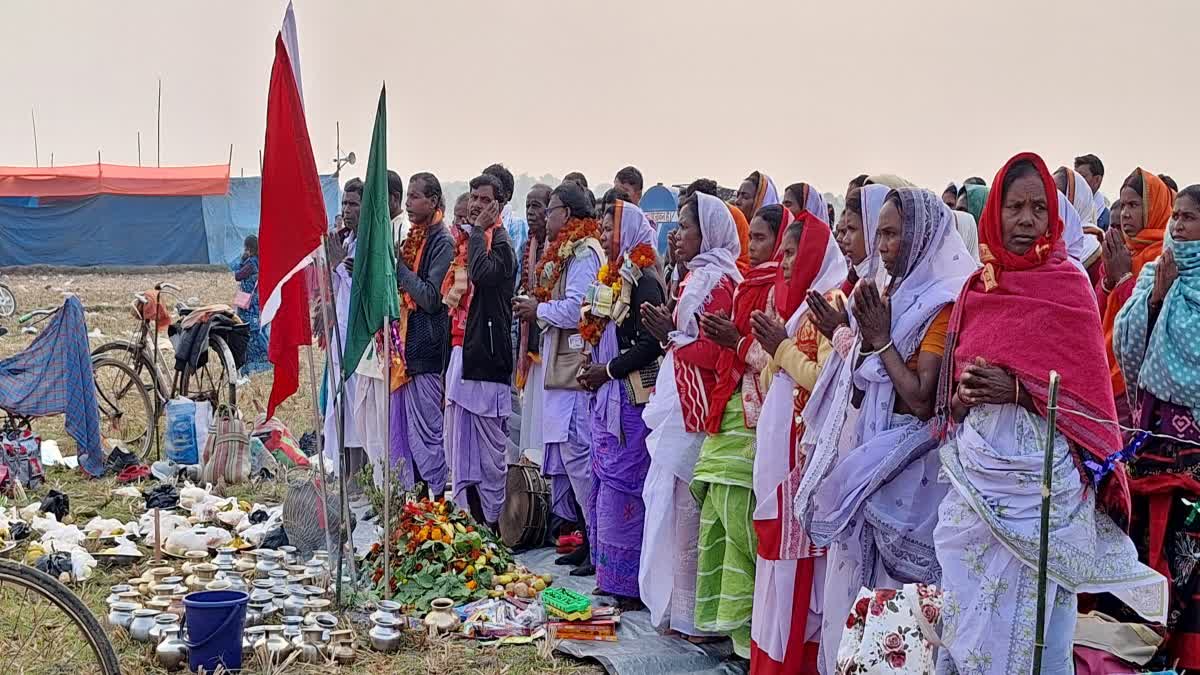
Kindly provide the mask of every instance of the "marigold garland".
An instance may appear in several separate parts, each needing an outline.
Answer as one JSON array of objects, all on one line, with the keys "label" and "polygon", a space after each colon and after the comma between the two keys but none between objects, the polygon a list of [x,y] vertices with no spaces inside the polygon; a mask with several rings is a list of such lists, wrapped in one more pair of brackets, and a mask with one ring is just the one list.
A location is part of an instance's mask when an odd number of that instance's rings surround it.
[{"label": "marigold garland", "polygon": [[574,255],[575,246],[578,242],[588,238],[600,239],[600,229],[597,220],[589,218],[585,219],[574,218],[568,221],[560,230],[554,240],[547,245],[542,257],[536,266],[535,277],[540,283],[533,291],[534,298],[541,302],[549,301],[553,291],[566,267],[565,261]]},{"label": "marigold garland", "polygon": [[[578,329],[581,336],[586,342],[594,346],[598,344],[610,317],[597,316],[587,311],[578,323]],[[611,288],[614,298],[619,298],[623,283],[620,272],[623,265],[611,265],[606,262],[599,270],[597,276],[598,283]],[[625,258],[634,266],[639,269],[644,269],[655,264],[658,259],[654,248],[648,244],[643,243],[637,245],[626,254]]]}]

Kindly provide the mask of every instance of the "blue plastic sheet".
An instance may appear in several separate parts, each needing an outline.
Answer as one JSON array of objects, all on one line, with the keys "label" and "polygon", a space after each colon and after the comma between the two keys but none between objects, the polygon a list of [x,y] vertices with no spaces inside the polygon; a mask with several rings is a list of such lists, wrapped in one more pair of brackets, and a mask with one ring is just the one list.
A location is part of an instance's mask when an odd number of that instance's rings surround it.
[{"label": "blue plastic sheet", "polygon": [[[208,257],[213,264],[227,264],[241,256],[246,236],[258,233],[260,218],[261,177],[231,178],[229,194],[220,196],[206,196],[202,198]],[[340,190],[335,176],[321,176],[320,181],[329,223],[333,220],[340,207]]]},{"label": "blue plastic sheet", "polygon": [[0,266],[25,265],[114,266],[122,265],[208,264],[209,258],[200,197],[167,197],[98,195],[79,199],[42,200],[34,207],[0,203]]}]

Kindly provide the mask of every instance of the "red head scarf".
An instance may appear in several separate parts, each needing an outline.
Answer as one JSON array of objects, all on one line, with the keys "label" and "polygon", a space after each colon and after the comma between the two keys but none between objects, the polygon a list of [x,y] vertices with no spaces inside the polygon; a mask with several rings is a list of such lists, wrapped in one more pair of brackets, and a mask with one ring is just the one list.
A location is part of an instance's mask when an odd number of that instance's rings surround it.
[{"label": "red head scarf", "polygon": [[[1132,278],[1129,283],[1134,283],[1145,265],[1158,259],[1162,252],[1164,238],[1173,208],[1174,194],[1166,184],[1154,174],[1139,167],[1136,171],[1142,178],[1143,229],[1133,237],[1125,237],[1126,245],[1132,257]],[[1124,304],[1110,300],[1104,310],[1103,324],[1111,383],[1116,396],[1126,392],[1126,384],[1112,348],[1112,342],[1116,316]],[[1120,227],[1120,223],[1113,223],[1114,227]]]},{"label": "red head scarf", "polygon": [[[732,321],[741,338],[735,350],[723,350],[717,364],[718,380],[711,396],[708,414],[708,428],[718,428],[726,405],[740,383],[746,367],[745,360],[753,343],[750,318],[753,312],[766,309],[771,291],[780,276],[781,246],[786,230],[792,221],[790,212],[785,208],[780,207],[783,213],[771,259],[746,271],[743,280],[736,288],[733,301]],[[730,212],[741,213],[734,206]]]},{"label": "red head scarf", "polygon": [[[1011,159],[997,174],[980,222],[980,251],[983,268],[968,279],[953,310],[948,337],[949,368],[944,365],[939,400],[943,412],[947,411],[955,383],[965,367],[979,357],[1014,374],[1033,398],[1042,415],[1046,411],[1050,369],[1059,371],[1062,379],[1058,405],[1103,422],[1069,414],[1058,415],[1058,429],[1086,454],[1077,459],[1101,463],[1123,447],[1116,425],[1116,412],[1104,354],[1103,335],[1092,289],[1087,280],[1069,260],[1062,237],[1063,224],[1058,216],[1056,184],[1041,158],[1034,153],[1021,153]],[[1014,164],[1024,161],[1033,163],[1045,188],[1050,225],[1047,232],[1023,256],[1006,250],[1002,240],[1003,180]],[[1102,488],[1102,501],[1112,515],[1128,519],[1129,497],[1122,470]]]},{"label": "red head scarf", "polygon": [[[782,267],[778,271],[775,283],[775,303],[778,314],[786,322],[805,300],[809,289],[821,271],[829,240],[832,236],[831,229],[822,216],[803,210],[795,221],[802,223],[803,228],[789,281],[784,279]],[[783,228],[778,245],[778,257],[782,259]]]}]

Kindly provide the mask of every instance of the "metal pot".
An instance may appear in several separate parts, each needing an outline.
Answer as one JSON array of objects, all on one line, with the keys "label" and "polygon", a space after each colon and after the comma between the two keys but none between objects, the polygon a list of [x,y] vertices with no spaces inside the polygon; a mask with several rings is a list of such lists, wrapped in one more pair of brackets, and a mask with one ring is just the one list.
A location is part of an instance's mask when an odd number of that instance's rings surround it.
[{"label": "metal pot", "polygon": [[110,625],[128,630],[133,619],[133,611],[140,609],[140,604],[129,602],[120,601],[112,604],[108,617],[108,621]]},{"label": "metal pot", "polygon": [[305,587],[298,585],[293,585],[288,588],[289,596],[285,601],[283,607],[283,612],[285,617],[303,617],[311,594]]},{"label": "metal pot", "polygon": [[259,643],[265,643],[267,626],[261,625],[247,627],[244,629],[242,646],[243,654],[243,660],[248,661],[253,658],[256,648]]},{"label": "metal pot", "polygon": [[143,608],[132,611],[132,619],[128,628],[131,639],[140,642],[151,642],[150,631],[156,624],[156,619],[159,614],[156,610]]},{"label": "metal pot", "polygon": [[294,648],[291,642],[283,636],[283,627],[279,625],[264,626],[267,635],[266,639],[259,642],[256,646],[256,651],[261,646],[265,649],[270,661],[277,664],[285,660]]},{"label": "metal pot", "polygon": [[155,625],[151,627],[149,631],[150,641],[154,644],[161,642],[165,635],[164,631],[172,627],[179,629],[180,625],[179,618],[172,614],[166,613],[160,613],[155,618]]},{"label": "metal pot", "polygon": [[328,652],[337,663],[342,666],[352,664],[356,657],[352,629],[331,631],[329,635],[329,643],[327,649]]},{"label": "metal pot", "polygon": [[186,644],[179,638],[180,628],[176,625],[163,628],[163,638],[155,648],[155,656],[159,664],[167,671],[177,671],[187,662],[188,657]]},{"label": "metal pot", "polygon": [[319,626],[304,627],[301,631],[301,638],[298,644],[298,648],[301,653],[299,659],[303,662],[312,664],[323,663],[324,659],[324,646],[322,642],[324,630]]},{"label": "metal pot", "polygon": [[397,621],[391,618],[383,617],[373,626],[369,633],[369,638],[372,648],[380,652],[387,653],[395,651],[399,645],[401,634],[397,628]]}]

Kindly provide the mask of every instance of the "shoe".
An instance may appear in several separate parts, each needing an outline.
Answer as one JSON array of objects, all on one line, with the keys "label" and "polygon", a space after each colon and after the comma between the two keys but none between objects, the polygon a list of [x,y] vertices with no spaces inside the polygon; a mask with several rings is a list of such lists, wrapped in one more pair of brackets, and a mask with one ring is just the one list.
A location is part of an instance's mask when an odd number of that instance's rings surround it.
[{"label": "shoe", "polygon": [[596,573],[596,568],[589,562],[577,567],[569,573],[570,576],[577,577],[581,577],[594,576]]}]

